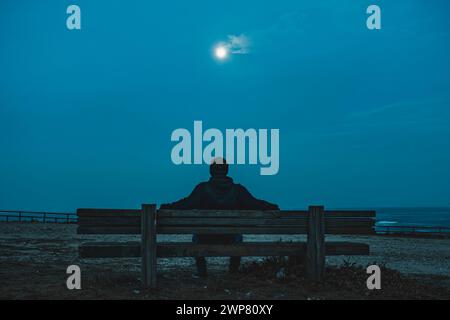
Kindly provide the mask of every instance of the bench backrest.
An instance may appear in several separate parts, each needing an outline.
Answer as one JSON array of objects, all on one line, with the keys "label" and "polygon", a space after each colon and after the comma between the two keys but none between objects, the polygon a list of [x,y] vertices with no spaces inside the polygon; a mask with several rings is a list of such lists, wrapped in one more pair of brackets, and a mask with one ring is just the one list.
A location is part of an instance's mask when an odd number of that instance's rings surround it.
[{"label": "bench backrest", "polygon": [[[189,210],[156,210],[156,233],[161,234],[270,234],[307,234],[312,206],[310,210],[268,211],[249,211]],[[141,209],[78,209],[78,234],[141,234]],[[347,211],[325,210],[323,216],[324,234],[374,234],[375,211]]]}]

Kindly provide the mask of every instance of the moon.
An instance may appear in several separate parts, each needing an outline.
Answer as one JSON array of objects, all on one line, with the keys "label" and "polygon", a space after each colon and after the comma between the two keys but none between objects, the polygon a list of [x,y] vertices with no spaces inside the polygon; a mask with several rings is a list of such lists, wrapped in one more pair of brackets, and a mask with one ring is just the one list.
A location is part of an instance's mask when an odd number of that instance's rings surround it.
[{"label": "moon", "polygon": [[216,47],[214,51],[217,58],[221,60],[225,59],[228,55],[228,50],[225,46],[221,45],[220,45]]}]

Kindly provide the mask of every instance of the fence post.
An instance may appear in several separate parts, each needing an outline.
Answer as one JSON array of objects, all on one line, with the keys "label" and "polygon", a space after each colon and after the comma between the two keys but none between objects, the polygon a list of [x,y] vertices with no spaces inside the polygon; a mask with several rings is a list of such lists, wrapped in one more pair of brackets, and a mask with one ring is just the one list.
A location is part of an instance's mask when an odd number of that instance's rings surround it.
[{"label": "fence post", "polygon": [[321,281],[324,275],[325,261],[324,225],[324,206],[310,206],[308,212],[308,226],[307,243],[306,266],[306,275],[308,279],[315,281]]},{"label": "fence post", "polygon": [[46,212],[44,212],[43,217],[43,223],[47,222],[46,221]]},{"label": "fence post", "polygon": [[19,211],[19,222],[21,222],[22,218],[22,212]]},{"label": "fence post", "polygon": [[152,204],[142,204],[141,209],[141,251],[142,263],[141,267],[142,277],[142,283],[145,288],[156,288],[157,257],[156,248],[156,205]]}]

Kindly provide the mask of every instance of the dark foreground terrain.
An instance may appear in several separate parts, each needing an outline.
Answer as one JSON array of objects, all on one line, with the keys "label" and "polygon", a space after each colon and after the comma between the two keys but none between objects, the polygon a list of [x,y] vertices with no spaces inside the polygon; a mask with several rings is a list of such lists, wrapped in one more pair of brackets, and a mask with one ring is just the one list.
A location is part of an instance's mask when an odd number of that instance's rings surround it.
[{"label": "dark foreground terrain", "polygon": [[[158,273],[159,288],[152,292],[143,292],[140,288],[140,259],[93,259],[79,260],[77,256],[77,245],[87,240],[96,240],[91,236],[77,236],[75,225],[0,223],[0,299],[7,299],[450,299],[450,239],[413,239],[378,237],[342,237],[342,240],[355,240],[370,243],[372,254],[367,257],[327,257],[327,269],[325,281],[318,285],[305,280],[302,265],[291,263],[283,258],[261,259],[244,259],[244,266],[238,274],[228,275],[225,257],[210,259],[209,278],[199,279],[194,274],[194,264],[192,259],[159,259],[158,264]],[[366,286],[367,275],[364,266],[373,263],[382,266],[382,290],[369,291]],[[72,264],[79,265],[82,273],[81,290],[68,290],[66,286],[66,267]],[[104,240],[130,239],[122,236],[103,237]]]}]

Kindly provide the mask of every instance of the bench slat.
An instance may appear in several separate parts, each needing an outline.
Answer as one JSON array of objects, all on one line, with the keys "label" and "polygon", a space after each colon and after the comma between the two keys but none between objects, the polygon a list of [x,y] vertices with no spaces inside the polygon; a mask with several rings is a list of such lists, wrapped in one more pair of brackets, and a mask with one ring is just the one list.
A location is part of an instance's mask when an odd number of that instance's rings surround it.
[{"label": "bench slat", "polygon": [[357,217],[366,218],[372,218],[376,217],[376,211],[370,210],[325,210],[325,218],[330,217],[351,218],[359,218]]},{"label": "bench slat", "polygon": [[141,223],[141,217],[131,217],[121,216],[113,217],[107,216],[109,217],[89,216],[82,216],[78,218],[78,225],[85,226],[129,226],[140,227]]},{"label": "bench slat", "polygon": [[139,209],[111,209],[89,208],[79,208],[78,210],[77,208],[77,213],[78,217],[114,217],[140,217],[141,215],[141,210]]},{"label": "bench slat", "polygon": [[[216,245],[185,243],[164,242],[157,245],[157,253],[158,257],[195,257],[204,256],[208,257],[235,256],[304,256],[306,252],[306,243],[302,242],[289,242],[284,243],[268,242],[246,242],[238,244],[228,245]],[[80,258],[103,258],[126,257],[141,257],[140,242],[135,242],[102,242],[84,243],[79,248],[79,252]],[[325,242],[325,255],[369,255],[369,246],[363,243],[345,242]]]},{"label": "bench slat", "polygon": [[[263,226],[267,225],[272,226],[307,226],[307,219],[282,219],[278,218],[272,219],[257,219],[235,218],[161,218],[157,219],[157,226],[239,226]],[[87,226],[140,226],[140,218],[136,217],[79,217],[78,225]]]},{"label": "bench slat", "polygon": [[104,235],[111,234],[121,234],[126,235],[141,234],[141,228],[137,226],[136,227],[130,226],[78,226],[77,230],[77,234],[106,234]]},{"label": "bench slat", "polygon": [[[294,227],[294,226],[307,227],[308,219],[288,218],[256,219],[246,218],[188,218],[161,218],[157,219],[157,225],[160,227],[208,226],[221,226],[224,228],[231,227],[250,226],[259,227],[264,226],[273,227],[277,226]],[[140,227],[141,222],[139,217],[83,217],[79,218],[78,224],[81,226],[97,226],[101,227],[114,226],[129,226]],[[336,228],[373,227],[375,220],[370,218],[325,218],[325,227]]]},{"label": "bench slat", "polygon": [[[234,217],[257,218],[290,217],[299,217],[297,218],[307,217],[308,212],[304,210],[261,211],[251,210],[236,210],[232,211],[228,210],[158,210],[157,214],[159,218],[180,217]],[[90,208],[80,208],[76,210],[79,217],[140,217],[141,209],[112,209]],[[362,211],[358,210],[325,210],[325,217],[343,217],[352,218],[363,217],[368,218],[376,216],[376,212],[369,210]]]},{"label": "bench slat", "polygon": [[[182,227],[176,226],[160,226],[156,228],[158,234],[234,234],[301,234],[306,233],[306,227],[277,227],[279,226],[271,227],[266,226],[264,227],[229,227],[225,228],[222,226],[205,227],[197,226],[186,226]],[[139,227],[127,226],[79,226],[77,230],[77,234],[140,234],[141,231]]]},{"label": "bench slat", "polygon": [[[277,210],[273,211],[244,210],[158,210],[157,214],[158,218],[185,218],[189,217],[194,218],[223,218],[227,217],[230,218],[234,217],[253,218],[274,218],[282,216],[282,211]],[[305,211],[294,211],[300,216],[306,216],[307,212]]]},{"label": "bench slat", "polygon": [[[235,217],[258,218],[288,217],[296,217],[300,218],[302,217],[306,218],[308,215],[308,211],[302,210],[261,211],[251,210],[232,210],[234,211],[226,210],[158,210],[157,214],[159,218],[191,217],[201,217],[205,218],[210,217]],[[376,216],[376,212],[372,210],[325,210],[325,217],[358,218],[358,217],[365,218],[372,218]]]},{"label": "bench slat", "polygon": [[267,226],[235,227],[211,226],[160,226],[156,228],[158,233],[163,234],[302,234],[307,232],[307,226],[291,226],[287,227],[281,226]]},{"label": "bench slat", "polygon": [[[304,234],[308,231],[306,226],[266,226],[238,227],[230,226],[226,227],[222,226],[157,226],[157,234],[281,234]],[[141,230],[139,226],[79,226],[77,230],[77,234],[140,234]],[[325,226],[325,233],[328,234],[374,234],[374,227],[357,226],[351,227],[346,226],[342,227]]]},{"label": "bench slat", "polygon": [[[194,225],[201,226],[220,226],[218,225],[227,226],[306,226],[308,223],[308,219],[304,218],[300,219],[296,218],[284,218],[262,219],[252,219],[230,218],[162,218],[157,220],[157,225],[162,226],[175,226]],[[345,227],[346,226],[352,227],[353,226],[371,226],[375,223],[374,219],[368,218],[353,218],[349,219],[345,218],[325,218],[325,225],[336,227],[339,226]]]},{"label": "bench slat", "polygon": [[[157,218],[157,224],[161,226],[181,226],[192,225],[205,226],[209,225],[214,226],[244,226],[267,225],[306,225],[308,219],[280,219],[274,218],[274,219],[228,218],[192,218]],[[140,226],[140,217],[80,217],[78,221],[78,225],[96,225],[100,226],[117,225],[123,225]]]},{"label": "bench slat", "polygon": [[371,235],[375,234],[374,228],[370,227],[356,227],[352,228],[344,227],[346,228],[333,227],[329,227],[325,226],[325,234],[344,235]]}]

